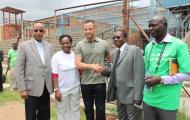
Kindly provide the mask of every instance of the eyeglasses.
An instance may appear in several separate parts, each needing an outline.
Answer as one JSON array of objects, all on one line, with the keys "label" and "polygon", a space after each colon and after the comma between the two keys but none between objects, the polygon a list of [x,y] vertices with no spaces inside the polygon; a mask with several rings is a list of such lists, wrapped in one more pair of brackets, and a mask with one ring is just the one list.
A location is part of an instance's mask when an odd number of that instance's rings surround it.
[{"label": "eyeglasses", "polygon": [[40,29],[35,29],[34,32],[44,32],[44,30]]},{"label": "eyeglasses", "polygon": [[121,39],[121,36],[113,36],[112,38],[113,40],[117,39]]}]

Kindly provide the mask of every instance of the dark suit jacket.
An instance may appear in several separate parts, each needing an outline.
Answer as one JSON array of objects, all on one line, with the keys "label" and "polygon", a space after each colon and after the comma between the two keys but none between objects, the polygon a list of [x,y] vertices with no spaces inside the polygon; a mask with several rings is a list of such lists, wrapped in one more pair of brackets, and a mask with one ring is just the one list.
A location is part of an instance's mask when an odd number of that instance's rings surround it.
[{"label": "dark suit jacket", "polygon": [[2,49],[1,51],[0,49],[0,70],[1,72],[3,70],[2,66],[2,62],[4,58],[3,53]]},{"label": "dark suit jacket", "polygon": [[[107,97],[107,102],[112,101],[116,99],[116,93],[118,97],[121,104],[134,104],[134,100],[142,101],[143,96],[144,78],[145,73],[144,66],[144,62],[142,53],[140,49],[136,46],[132,45],[127,45],[126,43],[126,46],[119,59],[116,65],[116,79],[113,78],[113,69],[112,67],[110,78],[110,80],[108,84]],[[115,61],[117,52],[118,51],[114,50],[112,60],[114,64]],[[116,91],[114,88],[114,79],[116,82],[117,94]]]}]

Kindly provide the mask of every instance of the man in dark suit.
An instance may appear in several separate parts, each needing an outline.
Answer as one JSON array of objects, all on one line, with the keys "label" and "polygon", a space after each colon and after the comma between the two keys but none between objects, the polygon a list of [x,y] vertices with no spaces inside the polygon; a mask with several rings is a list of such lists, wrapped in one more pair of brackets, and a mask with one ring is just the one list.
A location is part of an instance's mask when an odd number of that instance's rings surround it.
[{"label": "man in dark suit", "polygon": [[110,76],[110,80],[108,84],[107,98],[108,102],[116,99],[117,101],[117,107],[119,120],[140,120],[142,119],[140,107],[142,100],[143,96],[144,78],[144,65],[143,56],[141,51],[138,47],[133,45],[129,45],[126,43],[127,33],[123,30],[120,29],[115,32],[115,34],[113,38],[114,45],[117,47],[113,52],[112,62],[113,64]]},{"label": "man in dark suit", "polygon": [[3,52],[4,51],[0,50],[0,92],[4,91],[3,90],[3,71],[2,62],[4,58],[3,56]]},{"label": "man in dark suit", "polygon": [[48,43],[43,40],[43,36],[45,33],[44,25],[41,23],[35,23],[33,27],[33,39],[25,42],[21,43],[18,49],[18,51],[16,63],[16,77],[18,88],[20,92],[21,97],[25,100],[25,106],[26,120],[50,120],[50,95],[53,91],[52,87],[51,74],[51,58],[53,53],[52,46]]}]

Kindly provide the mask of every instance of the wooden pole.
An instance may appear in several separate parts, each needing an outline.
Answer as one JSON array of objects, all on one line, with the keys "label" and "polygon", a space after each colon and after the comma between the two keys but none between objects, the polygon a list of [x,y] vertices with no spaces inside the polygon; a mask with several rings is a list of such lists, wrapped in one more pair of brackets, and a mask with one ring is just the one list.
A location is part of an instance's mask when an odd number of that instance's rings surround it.
[{"label": "wooden pole", "polygon": [[5,41],[5,12],[3,10],[3,38]]},{"label": "wooden pole", "polygon": [[17,24],[17,14],[15,14],[15,24]]},{"label": "wooden pole", "polygon": [[124,29],[128,34],[129,32],[129,11],[130,13],[129,8],[129,3],[128,2],[130,1],[126,0],[123,0],[123,23]]}]

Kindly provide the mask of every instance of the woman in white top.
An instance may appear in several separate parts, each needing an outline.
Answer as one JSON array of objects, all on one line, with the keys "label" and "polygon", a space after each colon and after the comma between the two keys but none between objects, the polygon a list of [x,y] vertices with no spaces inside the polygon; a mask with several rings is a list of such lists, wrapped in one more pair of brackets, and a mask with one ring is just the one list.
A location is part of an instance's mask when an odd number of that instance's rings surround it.
[{"label": "woman in white top", "polygon": [[75,65],[75,55],[73,51],[71,51],[72,41],[72,39],[70,35],[63,35],[59,37],[59,42],[62,48],[63,49],[57,52],[53,55],[51,63],[52,69],[52,76],[54,89],[56,102],[57,104],[57,114],[58,120],[79,120],[80,118],[80,86],[79,73]]}]

